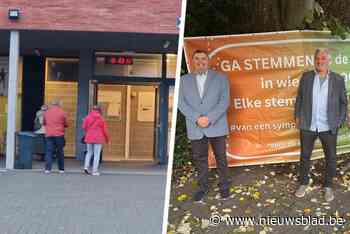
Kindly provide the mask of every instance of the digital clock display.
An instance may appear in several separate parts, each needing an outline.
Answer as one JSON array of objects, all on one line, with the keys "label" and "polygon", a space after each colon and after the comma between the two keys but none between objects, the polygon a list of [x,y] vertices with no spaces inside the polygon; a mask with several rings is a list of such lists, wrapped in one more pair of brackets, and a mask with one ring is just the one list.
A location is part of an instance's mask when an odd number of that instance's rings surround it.
[{"label": "digital clock display", "polygon": [[122,65],[132,65],[133,63],[133,58],[129,56],[107,56],[105,60],[106,65],[107,64]]}]

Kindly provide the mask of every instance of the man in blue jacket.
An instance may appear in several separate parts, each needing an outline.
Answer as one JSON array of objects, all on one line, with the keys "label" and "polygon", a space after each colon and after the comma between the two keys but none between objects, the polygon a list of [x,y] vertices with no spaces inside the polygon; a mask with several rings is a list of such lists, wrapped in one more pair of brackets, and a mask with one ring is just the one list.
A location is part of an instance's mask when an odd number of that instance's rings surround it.
[{"label": "man in blue jacket", "polygon": [[188,74],[181,77],[180,82],[179,100],[178,107],[186,119],[187,136],[191,142],[192,154],[194,162],[198,171],[199,190],[194,195],[193,200],[197,202],[202,200],[208,191],[208,143],[210,143],[216,158],[217,169],[219,176],[219,183],[221,198],[225,199],[229,197],[229,193],[228,170],[226,154],[226,137],[228,134],[227,111],[230,103],[229,82],[226,76],[209,69],[209,58],[206,51],[198,50],[193,53],[192,59],[194,70],[193,74]]},{"label": "man in blue jacket", "polygon": [[319,138],[322,144],[326,161],[326,170],[324,183],[325,191],[325,199],[328,203],[334,199],[334,194],[332,189],[333,179],[336,173],[336,146],[338,129],[345,122],[347,114],[347,99],[344,78],[329,69],[330,57],[328,49],[324,48],[316,49],[314,58],[315,70],[310,71],[303,74],[299,84],[295,107],[295,116],[297,125],[300,130],[301,153],[300,156],[300,173],[299,178],[300,186],[295,194],[298,197],[304,197],[309,181],[309,177],[310,159],[314,145],[315,140]]}]

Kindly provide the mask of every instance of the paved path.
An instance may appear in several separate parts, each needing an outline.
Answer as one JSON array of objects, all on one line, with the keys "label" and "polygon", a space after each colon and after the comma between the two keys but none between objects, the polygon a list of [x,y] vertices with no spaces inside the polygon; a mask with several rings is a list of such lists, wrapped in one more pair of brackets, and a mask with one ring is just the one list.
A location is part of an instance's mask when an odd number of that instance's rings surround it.
[{"label": "paved path", "polygon": [[47,175],[37,171],[18,171],[0,172],[0,234],[112,234],[116,233],[121,234],[148,234],[154,234],[161,233],[166,177],[163,173],[147,174],[106,174],[99,176],[89,176],[79,173],[69,172],[64,174],[52,173]]}]

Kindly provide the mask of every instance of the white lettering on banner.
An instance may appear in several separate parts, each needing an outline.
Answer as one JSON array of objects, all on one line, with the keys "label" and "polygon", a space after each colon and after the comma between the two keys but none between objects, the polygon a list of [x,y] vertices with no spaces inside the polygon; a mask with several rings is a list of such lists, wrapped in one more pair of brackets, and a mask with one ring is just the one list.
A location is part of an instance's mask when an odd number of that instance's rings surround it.
[{"label": "white lettering on banner", "polygon": [[285,98],[278,97],[274,97],[266,99],[263,101],[259,99],[256,99],[245,97],[241,98],[234,98],[233,101],[233,105],[235,109],[249,109],[266,107],[266,108],[294,106],[296,99],[295,97]]},{"label": "white lettering on banner", "polygon": [[249,131],[253,130],[253,129],[252,125],[245,125],[233,124],[232,126],[231,124],[230,130],[233,131]]},{"label": "white lettering on banner", "polygon": [[230,127],[231,132],[237,131],[238,132],[245,132],[253,130],[260,131],[269,131],[271,130],[278,131],[286,129],[294,129],[297,127],[296,126],[295,122],[284,122],[280,123],[258,123],[254,125],[236,124],[232,124]]},{"label": "white lettering on banner", "polygon": [[225,72],[238,70],[241,71],[241,68],[237,60],[232,60],[232,62],[228,61],[229,60],[225,60],[221,62],[221,70]]},{"label": "white lettering on banner", "polygon": [[343,73],[339,74],[344,77],[344,81],[346,82],[350,80],[350,73],[341,72]]},{"label": "white lettering on banner", "polygon": [[269,57],[260,57],[248,58],[244,60],[242,66],[239,63],[238,60],[221,60],[221,67],[222,71],[226,72],[233,71],[242,70],[242,67],[247,71],[250,71],[254,69],[257,70],[281,69],[301,67],[308,66],[313,66],[314,60],[313,55],[301,55],[297,56],[291,56]]},{"label": "white lettering on banner", "polygon": [[275,80],[275,84],[274,86],[274,82],[271,80],[266,79],[266,81],[262,76],[260,79],[261,88],[265,89],[270,88],[270,89],[277,88],[289,88],[293,87],[297,88],[299,84],[299,79],[291,79],[291,76],[288,76],[287,79]]},{"label": "white lettering on banner", "polygon": [[234,98],[233,101],[235,109],[247,109],[256,108],[260,108],[262,107],[262,103],[261,100],[257,99],[243,98]]},{"label": "white lettering on banner", "polygon": [[296,87],[298,87],[299,81],[298,79],[289,79],[292,77],[288,76],[287,80],[276,80],[277,86],[277,88]]},{"label": "white lettering on banner", "polygon": [[[290,69],[303,67],[308,66],[313,67],[314,61],[314,55],[299,55],[297,56],[290,56],[268,57],[260,57],[248,58],[243,60],[243,64],[241,65],[238,60],[221,60],[221,67],[222,71],[226,72],[233,71],[241,71],[243,67],[245,71],[250,71],[254,69],[257,70],[282,69]],[[344,55],[340,54],[335,57],[333,61],[331,59],[330,63],[334,62],[334,63],[338,65],[345,64],[349,64],[350,62],[349,58]]]},{"label": "white lettering on banner", "polygon": [[273,97],[270,99],[266,99],[265,102],[265,107],[281,107],[294,106],[296,99],[295,97],[289,98],[283,98]]}]

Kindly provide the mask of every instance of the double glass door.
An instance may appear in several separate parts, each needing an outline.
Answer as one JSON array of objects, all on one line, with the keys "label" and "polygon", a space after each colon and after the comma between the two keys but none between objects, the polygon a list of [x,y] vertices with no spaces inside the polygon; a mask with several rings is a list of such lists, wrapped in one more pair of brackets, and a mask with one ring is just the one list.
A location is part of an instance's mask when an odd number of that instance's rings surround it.
[{"label": "double glass door", "polygon": [[125,160],[136,161],[153,161],[155,157],[155,152],[157,109],[157,93],[158,87],[150,85],[145,86],[139,85],[130,85],[100,84],[90,83],[90,110],[93,105],[99,104],[102,108],[103,116],[106,121],[110,138],[110,144],[104,146],[103,151],[103,160],[110,161],[121,161]]}]

